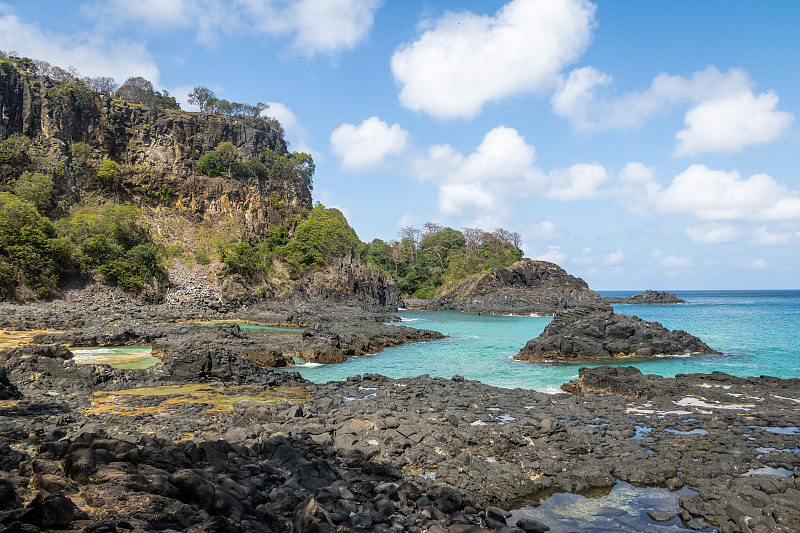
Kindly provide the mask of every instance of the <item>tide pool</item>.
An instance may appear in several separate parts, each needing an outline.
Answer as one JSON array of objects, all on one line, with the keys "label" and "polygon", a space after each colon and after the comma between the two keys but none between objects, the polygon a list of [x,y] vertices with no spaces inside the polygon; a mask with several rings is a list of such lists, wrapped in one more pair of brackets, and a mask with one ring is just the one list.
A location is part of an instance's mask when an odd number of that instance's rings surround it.
[{"label": "tide pool", "polygon": [[[342,364],[293,367],[307,379],[316,382],[337,381],[356,374],[377,373],[394,378],[413,377],[424,374],[449,378],[456,375],[500,387],[534,389],[549,392],[557,392],[561,384],[577,377],[579,368],[607,365],[637,367],[643,372],[671,377],[679,373],[708,373],[716,370],[740,376],[772,375],[785,378],[800,376],[800,291],[675,291],[677,296],[687,301],[687,305],[616,305],[617,313],[634,314],[645,320],[656,321],[671,329],[683,329],[700,338],[723,355],[689,355],[648,359],[628,358],[605,362],[533,363],[515,361],[511,359],[529,340],[539,335],[552,318],[468,314],[449,311],[401,311],[402,325],[435,330],[450,335],[443,340],[390,347],[376,354],[350,358]],[[604,295],[626,295],[642,291],[600,292]]]}]

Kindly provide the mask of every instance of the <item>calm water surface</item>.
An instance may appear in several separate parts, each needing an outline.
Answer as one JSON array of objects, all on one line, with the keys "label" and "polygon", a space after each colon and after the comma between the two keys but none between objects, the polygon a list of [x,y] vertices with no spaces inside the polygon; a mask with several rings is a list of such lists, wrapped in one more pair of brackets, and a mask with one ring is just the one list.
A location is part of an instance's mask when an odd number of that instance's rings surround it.
[{"label": "calm water surface", "polygon": [[[351,358],[344,363],[332,365],[306,365],[295,367],[306,378],[316,382],[340,380],[356,374],[377,373],[395,378],[416,376],[424,374],[448,378],[457,375],[501,387],[534,389],[555,392],[561,384],[577,377],[580,366],[599,366],[606,363],[532,363],[515,361],[511,359],[530,339],[539,335],[551,319],[547,317],[522,317],[468,314],[448,311],[400,311],[403,325],[436,330],[449,335],[445,340],[408,344],[387,349],[377,354]],[[642,319],[659,322],[671,329],[683,329],[699,337],[724,355],[697,355],[648,359],[624,359],[616,365],[634,365],[644,372],[671,377],[678,373],[710,372],[717,370],[740,376],[772,375],[782,377],[800,377],[800,291],[676,291],[677,296],[687,301],[687,305],[616,305],[617,313],[638,315]],[[600,292],[604,295],[626,295],[641,291]]]}]

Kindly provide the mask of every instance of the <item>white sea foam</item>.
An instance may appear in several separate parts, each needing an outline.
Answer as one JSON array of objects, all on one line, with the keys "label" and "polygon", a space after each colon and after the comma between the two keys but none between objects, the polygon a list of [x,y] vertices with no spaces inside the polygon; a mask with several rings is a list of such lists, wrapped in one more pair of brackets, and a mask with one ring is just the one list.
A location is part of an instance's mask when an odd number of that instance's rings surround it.
[{"label": "white sea foam", "polygon": [[323,366],[323,364],[322,363],[309,362],[293,365],[297,367],[302,367],[306,368]]},{"label": "white sea foam", "polygon": [[696,407],[708,409],[745,410],[749,410],[755,406],[751,404],[736,404],[708,403],[705,398],[685,397],[678,401],[673,401],[674,404],[684,407]]},{"label": "white sea foam", "polygon": [[800,403],[800,399],[791,398],[787,397],[777,396],[779,395],[773,395],[773,398],[787,400],[798,403]]}]

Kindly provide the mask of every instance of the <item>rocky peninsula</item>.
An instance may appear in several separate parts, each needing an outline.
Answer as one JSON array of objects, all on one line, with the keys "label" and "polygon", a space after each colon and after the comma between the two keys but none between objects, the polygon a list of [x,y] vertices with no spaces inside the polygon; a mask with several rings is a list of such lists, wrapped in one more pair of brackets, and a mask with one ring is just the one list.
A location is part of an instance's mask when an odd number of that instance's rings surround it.
[{"label": "rocky peninsula", "polygon": [[718,353],[696,337],[682,330],[669,330],[657,322],[644,321],[635,316],[616,314],[610,305],[599,304],[591,306],[573,308],[557,313],[540,336],[527,342],[525,347],[513,358],[528,361],[547,361],[611,359],[617,357],[651,357],[657,355],[671,355],[696,353],[705,354]]},{"label": "rocky peninsula", "polygon": [[429,310],[454,310],[466,312],[477,312],[501,314],[535,314],[550,315],[559,310],[571,307],[599,302],[601,297],[589,288],[585,281],[569,274],[556,264],[544,261],[531,260],[526,258],[506,268],[498,268],[470,276],[460,282],[456,286],[429,300],[410,300],[406,303],[413,308],[421,308]]}]

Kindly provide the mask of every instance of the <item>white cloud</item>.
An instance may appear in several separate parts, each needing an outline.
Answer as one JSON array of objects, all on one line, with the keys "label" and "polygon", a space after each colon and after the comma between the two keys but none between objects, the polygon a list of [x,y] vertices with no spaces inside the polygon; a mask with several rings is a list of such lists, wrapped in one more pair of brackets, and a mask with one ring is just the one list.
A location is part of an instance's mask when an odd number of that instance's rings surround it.
[{"label": "white cloud", "polygon": [[694,265],[694,260],[688,256],[665,255],[663,251],[658,249],[652,251],[650,255],[652,259],[654,259],[659,266],[671,269],[683,269],[692,268]]},{"label": "white cloud", "polygon": [[375,11],[382,4],[382,0],[301,0],[289,3],[287,10],[291,20],[290,27],[295,34],[294,45],[308,55],[352,49],[367,36],[373,24]]},{"label": "white cloud", "polygon": [[277,119],[283,126],[287,142],[291,143],[290,151],[310,153],[317,160],[321,158],[320,154],[308,146],[308,134],[305,128],[298,120],[295,114],[289,107],[282,103],[278,102],[266,102],[270,107],[261,114],[263,115]]},{"label": "white cloud", "polygon": [[691,109],[684,115],[687,128],[678,132],[675,137],[679,141],[675,151],[675,156],[695,156],[704,152],[736,153],[748,146],[773,142],[787,132],[795,117],[790,113],[777,110],[778,96],[771,91],[756,96],[751,92],[745,92],[720,99],[706,101]]},{"label": "white cloud", "polygon": [[713,170],[701,164],[692,165],[676,177],[665,190],[655,180],[655,174],[641,164],[633,163],[625,167],[618,177],[619,185],[614,191],[620,201],[634,214],[657,213],[688,214],[702,220],[787,220],[800,218],[800,193],[790,190],[766,174],[759,174],[743,179],[738,171],[725,171]]},{"label": "white cloud", "polygon": [[408,141],[408,132],[396,124],[390,126],[375,115],[365,120],[358,126],[344,122],[330,134],[331,150],[339,157],[341,168],[356,173],[375,169],[383,165],[386,158],[391,155],[398,155],[404,151]]},{"label": "white cloud", "polygon": [[184,0],[161,1],[157,0],[113,0],[107,3],[89,4],[84,10],[106,23],[131,24],[138,21],[158,30],[164,30],[177,28],[194,30],[199,41],[208,45],[214,45],[222,35],[230,36],[249,33],[291,37],[293,47],[304,55],[329,54],[353,48],[367,36],[373,25],[375,12],[382,4],[382,0],[240,0],[236,2],[227,2],[220,0],[196,0],[191,2]]},{"label": "white cloud", "polygon": [[746,268],[759,270],[769,268],[768,262],[763,259],[759,258],[754,259],[749,258],[742,260],[741,265]]},{"label": "white cloud", "polygon": [[427,22],[428,29],[416,41],[402,45],[394,54],[391,61],[392,72],[400,88],[400,101],[403,106],[416,111],[422,111],[441,119],[471,118],[478,114],[486,103],[524,93],[553,87],[562,69],[580,57],[591,41],[595,6],[586,0],[512,0],[491,16],[467,12],[447,12],[439,19]]},{"label": "white cloud", "polygon": [[735,241],[741,237],[742,233],[739,228],[729,225],[725,225],[717,223],[701,226],[692,226],[686,228],[686,233],[692,241],[703,244],[711,244],[726,243]]},{"label": "white cloud", "polygon": [[752,233],[752,244],[768,246],[784,245],[791,243],[794,239],[793,233],[787,232],[771,232],[766,226],[762,226],[755,229]]},{"label": "white cloud", "polygon": [[562,201],[572,201],[590,199],[597,196],[599,187],[607,182],[609,178],[606,169],[601,165],[595,163],[591,164],[577,164],[566,169],[558,169],[551,171],[548,175],[550,187],[543,196],[547,198]]},{"label": "white cloud", "polygon": [[538,197],[568,202],[591,198],[598,194],[598,188],[608,180],[606,169],[597,164],[577,164],[565,169],[557,169],[547,173],[534,166],[537,157],[535,147],[528,144],[516,129],[500,126],[489,131],[475,151],[466,156],[458,152],[449,145],[434,145],[429,147],[427,155],[412,161],[409,171],[417,179],[436,182],[439,187],[439,211],[444,215],[470,216],[477,220],[484,220],[486,224],[502,224],[504,219],[511,216],[510,201],[531,197]]},{"label": "white cloud", "polygon": [[573,69],[550,100],[555,113],[568,119],[576,131],[594,132],[609,129],[626,130],[640,128],[648,119],[664,114],[678,105],[694,105],[685,115],[686,128],[675,135],[678,141],[675,156],[691,156],[706,152],[736,153],[748,146],[773,142],[785,133],[794,119],[791,113],[777,110],[778,96],[771,91],[756,96],[753,92],[754,83],[742,69],[731,69],[724,73],[712,66],[687,77],[661,74],[655,78],[647,90],[615,95],[611,92],[613,78],[608,74],[589,66]]},{"label": "white cloud", "polygon": [[74,67],[84,76],[111,76],[121,83],[130,76],[142,76],[158,86],[159,70],[147,51],[143,43],[125,40],[111,40],[95,33],[84,35],[61,35],[43,31],[37,25],[23,22],[15,15],[9,13],[0,17],[0,48],[7,50],[15,50],[22,55],[46,61],[62,68]]},{"label": "white cloud", "polygon": [[710,220],[734,220],[738,219],[773,220],[800,218],[800,194],[790,191],[766,174],[757,174],[743,180],[738,171],[729,172],[712,170],[703,165],[695,164],[677,176],[661,196],[663,211],[678,213],[690,213],[698,218]]},{"label": "white cloud", "polygon": [[557,238],[561,236],[562,232],[556,223],[551,221],[546,220],[532,225],[525,233],[527,239],[538,241],[549,241]]},{"label": "white cloud", "polygon": [[535,252],[530,254],[531,258],[538,260],[547,261],[561,265],[569,259],[569,255],[558,246],[549,246],[547,249],[541,252]]},{"label": "white cloud", "polygon": [[594,267],[606,267],[615,266],[621,264],[624,259],[624,254],[621,249],[616,249],[603,252],[596,251],[589,247],[583,248],[580,255],[573,258],[574,263],[590,265]]}]

